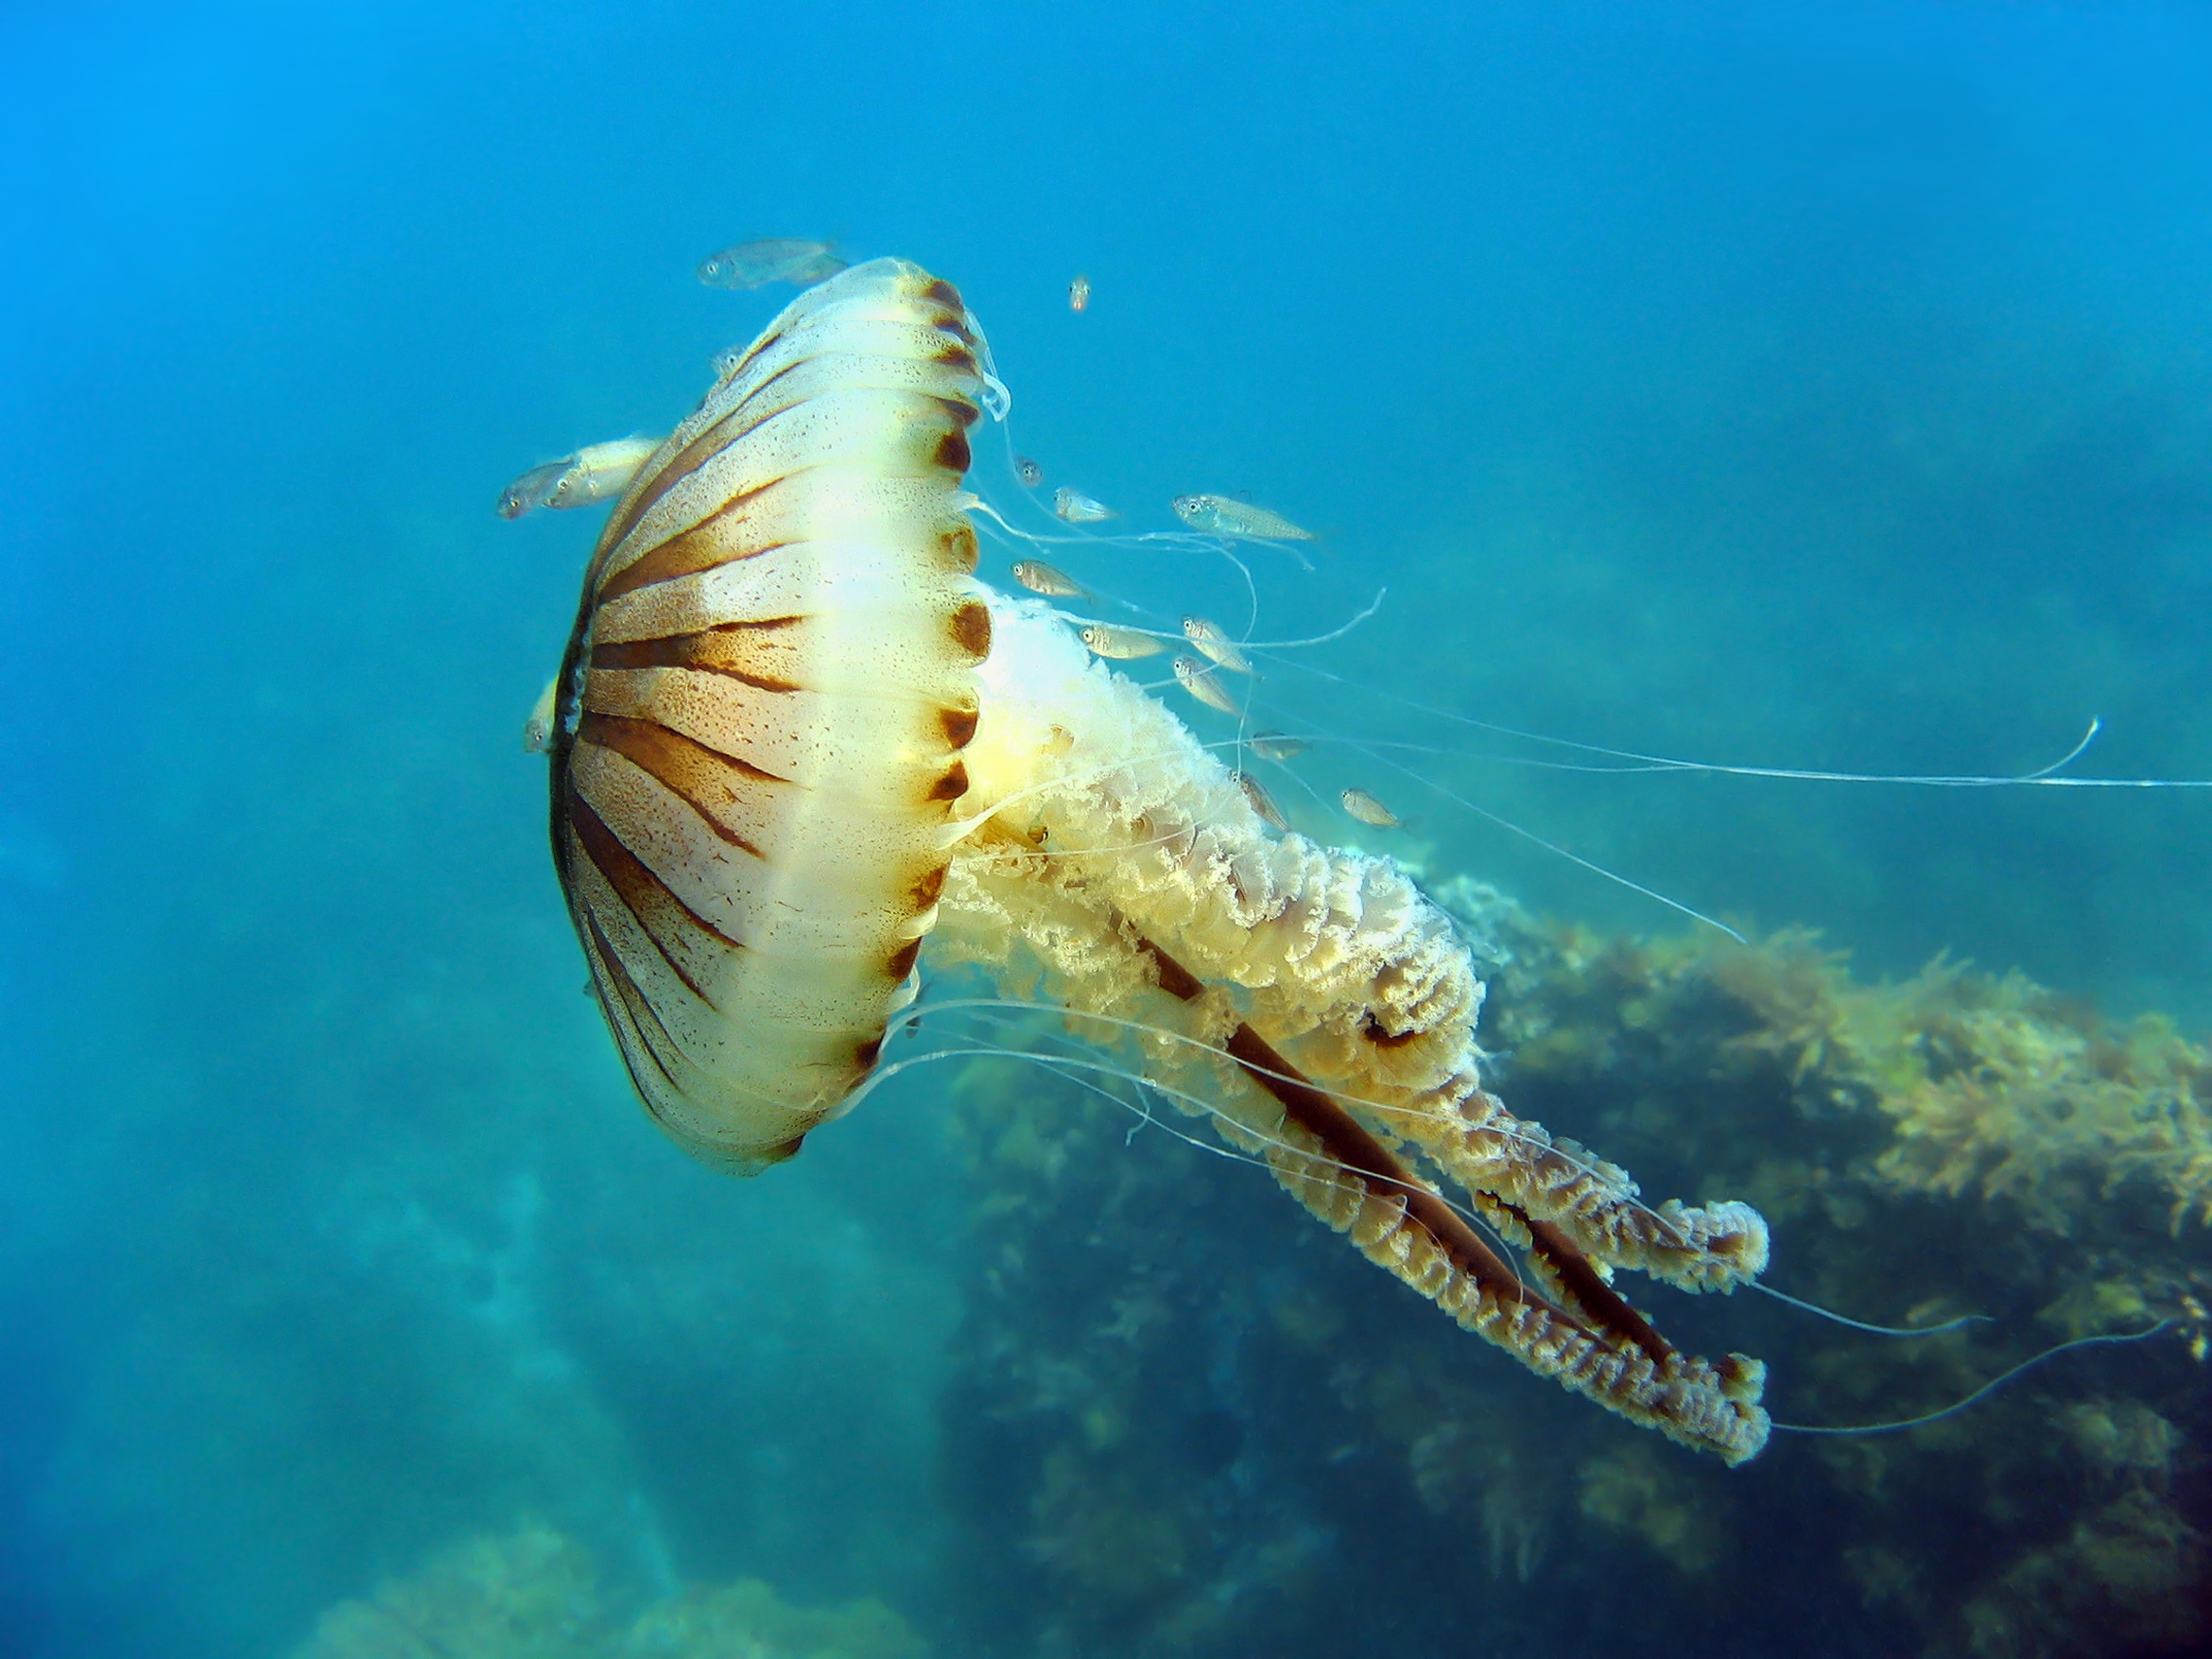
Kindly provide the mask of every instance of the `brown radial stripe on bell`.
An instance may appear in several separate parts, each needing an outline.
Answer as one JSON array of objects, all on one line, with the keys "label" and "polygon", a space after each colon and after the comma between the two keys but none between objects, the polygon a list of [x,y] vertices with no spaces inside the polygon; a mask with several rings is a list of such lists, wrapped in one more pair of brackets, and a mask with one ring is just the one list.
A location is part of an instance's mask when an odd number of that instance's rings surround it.
[{"label": "brown radial stripe on bell", "polygon": [[746,536],[743,519],[752,504],[771,484],[737,495],[703,521],[644,551],[603,579],[596,593],[601,605],[641,588],[699,574],[765,554],[788,544],[782,540],[764,541]]},{"label": "brown radial stripe on bell", "polygon": [[668,968],[701,1003],[715,1007],[694,970],[679,959],[689,953],[683,947],[742,949],[741,943],[702,916],[644,863],[571,784],[567,792],[569,824],[579,845]]},{"label": "brown radial stripe on bell", "polygon": [[738,802],[743,785],[782,781],[707,748],[685,735],[657,723],[588,713],[579,725],[577,742],[619,754],[688,806],[718,839],[765,861],[763,850],[726,822],[719,810]]},{"label": "brown radial stripe on bell", "polygon": [[709,631],[594,646],[590,665],[596,670],[624,671],[666,668],[712,674],[736,681],[759,691],[785,695],[805,689],[795,682],[752,671],[731,659],[742,657],[742,648],[733,649],[727,636]]}]

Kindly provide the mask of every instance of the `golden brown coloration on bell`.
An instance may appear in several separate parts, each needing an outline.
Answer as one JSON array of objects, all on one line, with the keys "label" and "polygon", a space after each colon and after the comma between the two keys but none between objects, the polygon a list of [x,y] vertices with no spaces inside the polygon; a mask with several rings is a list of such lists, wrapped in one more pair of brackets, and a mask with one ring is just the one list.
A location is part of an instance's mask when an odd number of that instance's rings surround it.
[{"label": "golden brown coloration on bell", "polygon": [[[1735,1461],[1755,1454],[1767,1432],[1756,1361],[1684,1355],[1611,1285],[1616,1270],[1643,1270],[1687,1289],[1728,1289],[1758,1273],[1768,1253],[1765,1223],[1743,1203],[1645,1205],[1624,1172],[1513,1117],[1480,1086],[1474,1031],[1484,991],[1466,941],[1391,860],[1274,831],[1214,753],[1157,700],[1090,657],[1051,605],[995,595],[973,580],[977,541],[958,489],[978,407],[1006,408],[984,342],[956,291],[908,264],[879,260],[810,290],[746,351],[636,476],[602,536],[561,675],[551,728],[553,852],[600,1002],[648,1108],[697,1156],[747,1171],[788,1156],[808,1129],[851,1103],[909,988],[926,933],[943,959],[972,960],[1136,1047],[1145,1081],[1198,1112],[1364,1254],[1529,1367],[1632,1419]],[[1174,671],[1193,696],[1236,713],[1216,671],[1186,656]],[[1527,1257],[1516,1267],[1485,1241],[1478,1224]]]},{"label": "golden brown coloration on bell", "polygon": [[561,677],[562,705],[552,730],[552,834],[556,862],[603,1009],[648,1108],[675,1139],[700,1158],[747,1171],[787,1157],[873,1065],[888,1019],[910,994],[906,982],[944,866],[943,827],[966,783],[959,753],[975,731],[974,665],[990,650],[990,623],[972,579],[976,535],[950,499],[966,469],[986,357],[958,292],[912,265],[886,259],[843,272],[804,295],[769,327],[653,457],[601,536]]}]

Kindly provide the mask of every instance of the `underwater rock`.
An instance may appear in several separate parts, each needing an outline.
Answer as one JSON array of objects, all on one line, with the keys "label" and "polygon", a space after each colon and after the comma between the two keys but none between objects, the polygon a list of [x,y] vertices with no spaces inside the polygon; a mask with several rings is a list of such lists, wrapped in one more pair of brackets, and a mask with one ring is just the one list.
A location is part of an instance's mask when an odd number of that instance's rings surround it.
[{"label": "underwater rock", "polygon": [[1813,1425],[1880,1425],[1944,1408],[2052,1343],[2178,1321],[2178,1336],[2053,1360],[1961,1413],[1908,1432],[1778,1443],[1752,1479],[1575,1414],[1560,1397],[1433,1338],[1410,1307],[1378,1302],[1266,1205],[1266,1183],[1052,1078],[978,1062],[953,1091],[956,1129],[969,1153],[975,1245],[960,1370],[944,1408],[949,1495],[963,1524],[970,1598],[1000,1617],[991,1651],[1225,1654],[1284,1647],[1361,1651],[1373,1626],[1329,1584],[1357,1583],[1407,1650],[1464,1649],[1475,1622],[1518,1646],[1587,1650],[1616,1641],[1782,1646],[1817,1623],[1823,1651],[1991,1655],[2190,1652],[2212,1582],[2201,1536],[2212,1508],[2195,1450],[2212,1430],[2203,1366],[2212,1270],[2202,1228],[2212,1172],[2204,1050],[2155,1018],[2110,1024],[2081,1001],[1944,959],[1900,985],[1866,985],[1809,932],[1759,940],[1604,938],[1530,918],[1488,889],[1450,882],[1438,896],[1496,947],[1481,1036],[1509,1107],[1607,1146],[1663,1189],[1742,1194],[1775,1220],[1778,1287],[1860,1319],[1912,1328],[1976,1312],[1994,1322],[1912,1340],[1848,1331],[1742,1296],[1710,1309],[1704,1340],[1771,1352],[1779,1419]]},{"label": "underwater rock", "polygon": [[384,1583],[372,1597],[341,1602],[322,1614],[313,1636],[295,1652],[294,1659],[595,1659],[608,1650],[596,1567],[587,1551],[554,1529],[532,1522],[505,1536],[475,1536],[445,1548],[413,1578]]},{"label": "underwater rock", "polygon": [[753,1579],[652,1601],[625,1625],[609,1610],[592,1557],[578,1544],[545,1525],[528,1522],[510,1534],[475,1536],[445,1548],[413,1578],[386,1583],[371,1597],[343,1602],[322,1614],[314,1635],[295,1651],[294,1659],[925,1659],[927,1648],[896,1613],[871,1598],[828,1610],[791,1607],[765,1583]]}]

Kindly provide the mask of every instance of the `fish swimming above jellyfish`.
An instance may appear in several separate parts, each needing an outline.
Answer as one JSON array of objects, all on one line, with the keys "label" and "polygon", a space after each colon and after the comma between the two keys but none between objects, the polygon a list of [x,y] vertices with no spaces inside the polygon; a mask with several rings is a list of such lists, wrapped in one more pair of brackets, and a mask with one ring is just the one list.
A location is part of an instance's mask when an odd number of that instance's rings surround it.
[{"label": "fish swimming above jellyfish", "polygon": [[829,242],[796,238],[757,238],[728,247],[703,260],[697,268],[698,281],[707,285],[734,290],[752,290],[783,281],[803,286],[820,282],[848,268]]},{"label": "fish swimming above jellyfish", "polygon": [[1391,861],[1321,845],[1266,817],[1215,752],[1041,600],[1007,596],[976,578],[978,533],[958,494],[971,459],[970,427],[1007,407],[988,346],[958,290],[908,262],[878,259],[836,274],[796,299],[631,483],[590,560],[546,735],[553,858],[599,1003],[639,1093],[657,1124],[690,1153],[743,1173],[767,1169],[889,1076],[974,1049],[883,1056],[887,1034],[964,1007],[1036,1008],[1011,989],[1003,999],[917,1001],[924,951],[1037,995],[1096,1041],[1097,1075],[1137,1080],[1218,1132],[1356,1249],[1529,1369],[1682,1443],[1736,1463],[1757,1454],[1768,1434],[1761,1366],[1737,1355],[1709,1362],[1680,1350],[1615,1287],[1620,1271],[1645,1272],[1685,1290],[1728,1290],[1752,1281],[1768,1260],[1767,1227],[1738,1201],[1648,1204],[1623,1171],[1514,1117],[1481,1085],[1475,1032],[1484,990],[1460,929]]}]

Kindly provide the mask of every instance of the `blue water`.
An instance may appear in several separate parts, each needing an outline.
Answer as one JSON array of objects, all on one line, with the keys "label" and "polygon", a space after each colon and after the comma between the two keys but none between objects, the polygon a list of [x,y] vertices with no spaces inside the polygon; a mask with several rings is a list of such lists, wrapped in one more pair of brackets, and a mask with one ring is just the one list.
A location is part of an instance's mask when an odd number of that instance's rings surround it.
[{"label": "blue water", "polygon": [[[1241,492],[1324,532],[1313,574],[1262,564],[1263,631],[1321,632],[1390,586],[1385,611],[1322,661],[1364,685],[1526,729],[1674,756],[1868,772],[2024,772],[2106,721],[2082,774],[2212,778],[2212,25],[2191,7],[883,7],[19,4],[0,14],[0,422],[12,717],[0,726],[0,1653],[215,1655],[287,1651],[323,1608],[462,1534],[548,1514],[645,1583],[760,1575],[799,1599],[876,1592],[940,1632],[990,1624],[988,1585],[945,1589],[940,1393],[959,1316],[960,1205],[926,1088],[875,1102],[769,1179],[740,1188],[675,1156],[631,1103],[544,859],[544,773],[516,734],[565,637],[592,515],[493,516],[510,475],[585,441],[669,426],[786,294],[710,292],[690,274],[705,252],[749,234],[833,234],[855,256],[900,253],[957,282],[991,333],[1023,448],[1149,527],[1181,491]],[[1496,745],[1394,705],[1306,682],[1308,707],[1454,753],[1409,762],[1488,809],[1693,907],[1760,926],[1812,924],[1870,972],[1908,970],[1944,947],[2132,1011],[2212,1019],[2212,791],[1974,791],[1541,773],[1469,758]],[[1405,812],[1406,854],[1603,926],[1667,929],[1681,918],[1396,778],[1355,777]],[[1220,573],[1144,567],[1091,576],[1224,609]]]}]

